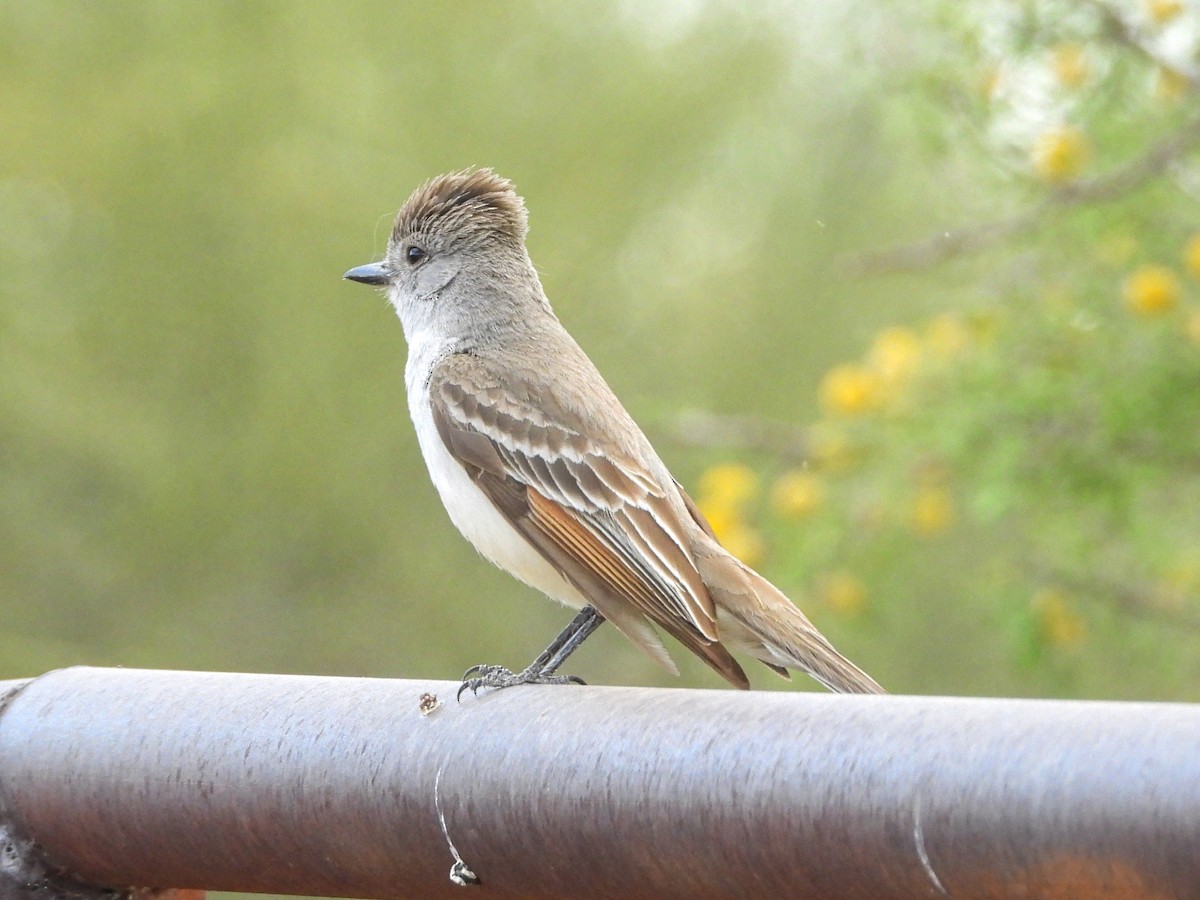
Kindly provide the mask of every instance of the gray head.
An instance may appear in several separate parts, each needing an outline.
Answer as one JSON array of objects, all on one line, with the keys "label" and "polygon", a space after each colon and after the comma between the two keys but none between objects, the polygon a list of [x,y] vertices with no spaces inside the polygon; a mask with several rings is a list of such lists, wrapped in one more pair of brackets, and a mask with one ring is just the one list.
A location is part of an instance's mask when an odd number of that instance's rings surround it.
[{"label": "gray head", "polygon": [[518,326],[528,315],[550,310],[524,245],[528,215],[511,182],[489,169],[469,169],[434,177],[412,193],[397,215],[384,260],[348,271],[344,278],[385,287],[411,342],[415,333],[431,329],[441,337],[452,339]]}]

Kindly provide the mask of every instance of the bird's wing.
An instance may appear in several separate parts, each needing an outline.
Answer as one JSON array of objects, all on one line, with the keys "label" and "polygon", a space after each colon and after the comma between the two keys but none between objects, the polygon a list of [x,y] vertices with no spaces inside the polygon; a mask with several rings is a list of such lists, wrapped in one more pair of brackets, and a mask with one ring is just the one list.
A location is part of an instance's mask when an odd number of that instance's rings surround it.
[{"label": "bird's wing", "polygon": [[583,424],[560,383],[553,385],[510,371],[501,380],[486,361],[460,353],[446,358],[432,372],[428,390],[434,422],[447,448],[499,510],[530,543],[604,615],[619,627],[633,610],[662,627],[734,684],[747,687],[745,674],[718,641],[714,605],[689,550],[685,528],[673,511],[664,486],[634,457]]}]

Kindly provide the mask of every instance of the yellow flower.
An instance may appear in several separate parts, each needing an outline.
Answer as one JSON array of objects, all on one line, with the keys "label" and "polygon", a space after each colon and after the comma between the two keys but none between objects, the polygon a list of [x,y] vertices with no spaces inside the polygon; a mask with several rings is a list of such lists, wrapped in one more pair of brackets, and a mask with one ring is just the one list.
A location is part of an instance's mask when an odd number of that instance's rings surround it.
[{"label": "yellow flower", "polygon": [[876,409],[881,402],[881,386],[879,376],[874,372],[863,366],[854,364],[843,364],[831,369],[822,380],[820,387],[821,400],[826,409],[831,412],[849,415],[858,415]]},{"label": "yellow flower", "polygon": [[1200,232],[1191,236],[1184,246],[1183,257],[1184,267],[1191,276],[1200,280]]},{"label": "yellow flower", "polygon": [[954,522],[955,514],[953,500],[949,491],[942,486],[930,485],[921,487],[914,498],[910,512],[910,522],[914,531],[923,536],[930,536],[943,532]]},{"label": "yellow flower", "polygon": [[746,465],[738,463],[726,463],[713,466],[706,470],[700,478],[699,484],[704,507],[713,506],[727,507],[737,509],[757,496],[759,489],[759,479],[756,473]]},{"label": "yellow flower", "polygon": [[914,373],[920,361],[921,345],[919,337],[912,329],[904,327],[893,327],[884,330],[874,340],[869,355],[869,362],[885,384],[891,386],[904,382]]},{"label": "yellow flower", "polygon": [[707,521],[717,537],[718,541],[722,541],[722,535],[730,532],[740,525],[741,519],[736,510],[725,504],[715,503],[702,496],[697,504],[702,514]]},{"label": "yellow flower", "polygon": [[1146,8],[1150,18],[1154,24],[1163,25],[1177,17],[1183,10],[1182,0],[1147,0]]},{"label": "yellow flower", "polygon": [[1037,139],[1032,150],[1032,161],[1034,172],[1043,180],[1052,184],[1064,183],[1078,176],[1085,166],[1091,154],[1090,144],[1084,132],[1076,127],[1063,125],[1045,132]]},{"label": "yellow flower", "polygon": [[1043,588],[1035,593],[1030,603],[1041,635],[1045,641],[1056,647],[1065,648],[1077,645],[1087,637],[1087,625],[1085,620],[1075,609],[1069,597],[1063,591],[1053,588]]},{"label": "yellow flower", "polygon": [[714,528],[717,534],[719,541],[726,550],[750,567],[756,567],[762,564],[766,556],[766,545],[764,539],[755,529],[740,521],[735,523],[723,533]]},{"label": "yellow flower", "polygon": [[868,596],[866,587],[860,579],[846,571],[840,570],[825,575],[819,582],[819,594],[823,601],[835,612],[843,616],[852,617],[860,615],[866,608]]},{"label": "yellow flower", "polygon": [[1171,310],[1178,301],[1181,293],[1181,286],[1173,271],[1164,266],[1144,265],[1135,270],[1126,280],[1123,290],[1127,308],[1135,314],[1147,317],[1160,316]]},{"label": "yellow flower", "polygon": [[1160,66],[1157,71],[1154,87],[1155,96],[1159,101],[1173,102],[1178,100],[1185,95],[1191,86],[1191,82],[1185,74],[1177,69]]},{"label": "yellow flower", "polygon": [[1068,88],[1078,88],[1087,80],[1090,70],[1084,49],[1080,45],[1073,43],[1063,43],[1053,48],[1053,69],[1060,82]]},{"label": "yellow flower", "polygon": [[790,518],[802,518],[816,512],[825,501],[825,482],[817,475],[801,470],[792,470],[781,476],[775,483],[772,489],[770,499],[772,507],[779,515]]},{"label": "yellow flower", "polygon": [[925,342],[932,353],[939,357],[946,358],[955,356],[968,346],[970,338],[969,331],[961,318],[953,314],[941,314],[930,320],[925,329]]},{"label": "yellow flower", "polygon": [[697,505],[712,529],[719,543],[735,556],[752,567],[761,564],[765,557],[766,544],[760,534],[741,516],[736,508],[728,503],[702,497]]}]

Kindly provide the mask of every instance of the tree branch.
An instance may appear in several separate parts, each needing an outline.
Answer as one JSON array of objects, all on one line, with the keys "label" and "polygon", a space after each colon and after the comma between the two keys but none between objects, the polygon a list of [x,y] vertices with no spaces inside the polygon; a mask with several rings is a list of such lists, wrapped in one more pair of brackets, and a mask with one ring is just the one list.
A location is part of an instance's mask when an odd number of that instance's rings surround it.
[{"label": "tree branch", "polygon": [[1156,65],[1187,81],[1191,87],[1200,87],[1200,74],[1195,69],[1167,59],[1147,41],[1145,35],[1128,19],[1121,12],[1102,0],[1084,0],[1100,13],[1109,32],[1114,39],[1128,48],[1137,52]]},{"label": "tree branch", "polygon": [[[1160,175],[1200,141],[1200,115],[1187,122],[1142,155],[1109,173],[1059,188],[1026,210],[1002,219],[945,231],[908,244],[862,253],[845,259],[842,266],[854,277],[888,274],[934,266],[956,255],[977,252],[1016,234],[1034,229],[1049,215],[1087,203],[1112,201]],[[1141,32],[1120,13],[1101,0],[1087,0],[1104,17],[1104,25],[1116,41],[1140,54],[1157,66],[1187,81],[1192,88],[1200,88],[1200,72],[1167,59],[1145,39]]]},{"label": "tree branch", "polygon": [[934,266],[956,255],[976,252],[1020,232],[1035,229],[1049,214],[1093,202],[1106,202],[1119,198],[1159,175],[1200,141],[1200,116],[1196,116],[1142,155],[1112,172],[1057,189],[1048,197],[1025,211],[1007,218],[943,232],[906,245],[866,252],[846,259],[843,267],[854,277],[888,274]]}]

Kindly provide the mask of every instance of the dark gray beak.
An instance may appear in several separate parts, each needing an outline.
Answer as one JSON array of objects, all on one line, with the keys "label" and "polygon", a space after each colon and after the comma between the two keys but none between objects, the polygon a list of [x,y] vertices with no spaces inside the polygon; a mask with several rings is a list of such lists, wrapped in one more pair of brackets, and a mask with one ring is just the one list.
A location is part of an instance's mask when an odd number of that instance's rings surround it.
[{"label": "dark gray beak", "polygon": [[371,263],[354,268],[346,272],[342,278],[361,283],[373,285],[384,285],[389,283],[390,275],[388,271],[382,263]]}]

